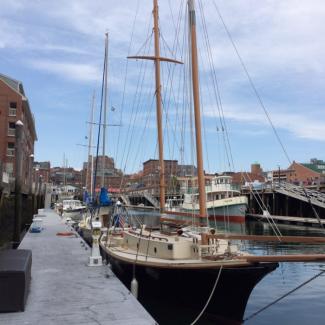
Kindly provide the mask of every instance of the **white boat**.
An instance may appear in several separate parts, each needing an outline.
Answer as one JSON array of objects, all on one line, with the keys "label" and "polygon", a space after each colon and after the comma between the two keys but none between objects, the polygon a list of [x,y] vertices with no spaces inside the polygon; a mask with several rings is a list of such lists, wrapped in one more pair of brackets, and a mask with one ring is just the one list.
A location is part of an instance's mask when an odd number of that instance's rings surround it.
[{"label": "white boat", "polygon": [[[221,176],[214,176],[211,180],[211,184],[205,187],[206,195],[206,208],[209,220],[218,220],[236,222],[245,222],[245,216],[248,205],[248,200],[246,196],[242,195],[238,189],[232,183],[232,176],[223,175]],[[200,218],[199,213],[199,193],[192,188],[188,188],[188,192],[184,194],[184,198],[183,203],[171,211],[166,207],[167,212],[171,212],[170,217],[164,217],[164,220],[172,221],[172,220],[185,222],[192,221],[194,216],[198,224],[206,224],[208,218]],[[176,212],[178,213],[173,215],[172,212]]]},{"label": "white boat", "polygon": [[63,200],[62,203],[62,216],[65,217],[69,217],[74,221],[78,221],[80,220],[82,216],[82,212],[86,210],[87,207],[79,200]]}]

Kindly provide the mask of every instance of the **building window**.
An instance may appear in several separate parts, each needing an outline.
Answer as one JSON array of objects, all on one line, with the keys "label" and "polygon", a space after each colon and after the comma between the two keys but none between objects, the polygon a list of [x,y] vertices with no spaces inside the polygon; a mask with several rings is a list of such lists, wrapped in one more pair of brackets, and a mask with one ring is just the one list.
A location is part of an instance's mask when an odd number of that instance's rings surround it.
[{"label": "building window", "polygon": [[16,116],[17,104],[16,102],[10,102],[9,107],[9,116]]},{"label": "building window", "polygon": [[7,147],[7,156],[14,156],[15,150],[15,144],[12,142],[8,142]]},{"label": "building window", "polygon": [[16,127],[14,122],[9,122],[8,127],[8,136],[15,136],[15,127]]}]

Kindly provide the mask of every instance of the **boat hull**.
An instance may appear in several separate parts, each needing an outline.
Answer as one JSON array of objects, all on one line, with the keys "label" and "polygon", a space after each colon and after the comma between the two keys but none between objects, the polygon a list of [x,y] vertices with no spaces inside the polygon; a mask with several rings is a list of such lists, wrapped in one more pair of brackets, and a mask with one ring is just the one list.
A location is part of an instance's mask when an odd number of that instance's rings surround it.
[{"label": "boat hull", "polygon": [[[247,206],[245,203],[238,203],[240,204],[228,205],[230,206],[212,207],[207,209],[208,215],[208,219],[211,221],[218,221],[233,222],[244,223]],[[160,219],[163,221],[169,221],[181,223],[188,223],[192,224],[194,220],[194,222],[205,227],[207,218],[200,216],[198,210],[190,210],[181,209],[173,211],[165,211],[165,215]]]},{"label": "boat hull", "polygon": [[[201,311],[205,305],[212,291],[220,270],[219,268],[207,269],[188,269],[185,267],[180,269],[158,268],[150,266],[137,265],[135,270],[136,278],[139,284],[139,295],[138,299],[151,314],[159,324],[188,324],[192,322]],[[274,270],[279,265],[276,263],[259,263],[251,266],[233,267],[223,268],[209,304],[206,309],[204,317],[220,324],[241,324],[248,299],[253,289],[260,280],[266,275]],[[115,257],[108,255],[107,252],[102,250],[105,258],[109,260],[113,271],[126,286],[130,289],[130,285],[133,275],[133,264],[121,260]]]}]

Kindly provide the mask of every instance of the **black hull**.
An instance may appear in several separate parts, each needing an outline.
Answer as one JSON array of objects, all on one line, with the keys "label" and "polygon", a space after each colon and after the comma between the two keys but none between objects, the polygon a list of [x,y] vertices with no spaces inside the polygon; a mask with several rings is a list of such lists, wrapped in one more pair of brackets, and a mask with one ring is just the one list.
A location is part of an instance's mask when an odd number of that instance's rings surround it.
[{"label": "black hull", "polygon": [[[206,303],[212,291],[220,269],[211,269],[207,270],[199,269],[194,270],[188,269],[175,270],[168,269],[136,266],[136,277],[139,284],[139,295],[138,299],[159,324],[190,324],[202,310]],[[265,263],[252,266],[234,268],[224,268],[221,273],[220,278],[213,295],[203,317],[198,324],[241,324],[247,303],[252,290],[263,277],[274,270],[279,265],[276,263]],[[132,277],[133,265],[110,257],[104,256],[110,260],[113,271],[129,290]]]}]

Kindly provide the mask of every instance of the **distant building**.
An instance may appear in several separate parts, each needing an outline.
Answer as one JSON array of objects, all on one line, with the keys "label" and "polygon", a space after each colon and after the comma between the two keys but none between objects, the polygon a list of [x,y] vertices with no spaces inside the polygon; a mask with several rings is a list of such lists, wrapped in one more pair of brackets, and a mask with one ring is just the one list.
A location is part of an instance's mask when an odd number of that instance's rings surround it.
[{"label": "distant building", "polygon": [[82,180],[82,174],[81,172],[76,170],[71,167],[64,168],[60,167],[53,167],[55,168],[51,168],[50,177],[50,182],[57,186],[65,186],[70,185],[74,187],[81,188],[83,183]]},{"label": "distant building", "polygon": [[313,187],[316,189],[323,189],[325,186],[325,161],[314,158],[308,163],[299,163],[294,161],[287,169],[278,169],[273,171],[269,173],[269,179],[275,182],[279,181],[283,181],[291,183],[298,185],[303,185],[309,187]]},{"label": "distant building", "polygon": [[[159,190],[160,178],[160,171],[159,160],[150,159],[143,163],[143,172],[142,181],[145,188],[150,188],[153,195],[159,195],[160,189]],[[165,177],[165,181],[166,193],[175,191],[175,187],[177,182],[178,162],[177,160],[164,160]]]},{"label": "distant building", "polygon": [[[82,173],[84,182],[83,183],[83,187],[86,187],[89,192],[91,191],[91,185],[94,179],[95,171],[97,167],[96,178],[96,188],[100,188],[102,183],[103,176],[104,174],[104,187],[112,191],[117,191],[127,183],[127,179],[120,170],[115,167],[114,159],[110,157],[106,156],[98,156],[97,160],[95,156],[92,160],[91,156],[89,158],[89,162],[84,162],[83,167]],[[91,165],[93,160],[93,168]]]},{"label": "distant building", "polygon": [[292,171],[288,175],[287,180],[292,183],[308,185],[319,185],[325,183],[325,162],[322,160],[318,160],[314,158],[310,160],[310,163],[298,163],[294,161],[288,169]]},{"label": "distant building", "polygon": [[251,171],[249,172],[236,172],[231,175],[232,177],[232,183],[238,185],[244,185],[250,183],[258,182],[259,183],[264,183],[266,180],[262,169],[259,163],[253,163],[251,166]]},{"label": "distant building", "polygon": [[33,171],[34,176],[33,178],[34,182],[35,182],[39,181],[39,177],[43,178],[42,179],[42,182],[46,183],[50,183],[51,181],[51,168],[50,161],[42,162],[37,162],[35,161],[33,165],[34,167],[34,173]]},{"label": "distant building", "polygon": [[193,165],[178,165],[177,168],[177,176],[180,177],[193,176],[197,176],[197,168]]},{"label": "distant building", "polygon": [[23,139],[22,168],[23,184],[27,186],[30,180],[29,174],[32,169],[33,160],[31,155],[34,153],[34,143],[37,139],[34,117],[31,111],[28,100],[25,94],[22,82],[7,76],[0,74],[0,165],[2,165],[2,171],[8,175],[10,180],[13,180],[15,167],[15,131],[16,123],[19,119],[24,124],[23,129]]}]

